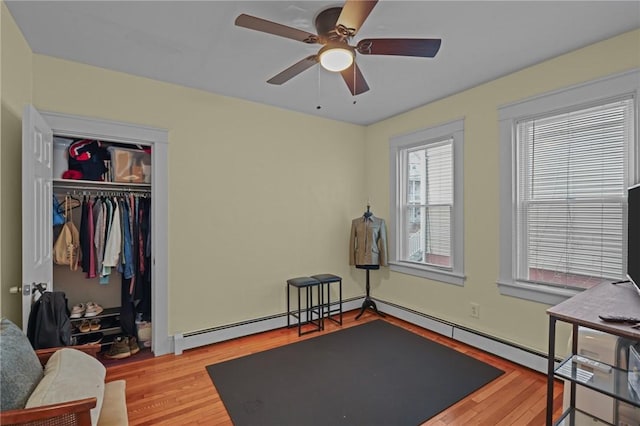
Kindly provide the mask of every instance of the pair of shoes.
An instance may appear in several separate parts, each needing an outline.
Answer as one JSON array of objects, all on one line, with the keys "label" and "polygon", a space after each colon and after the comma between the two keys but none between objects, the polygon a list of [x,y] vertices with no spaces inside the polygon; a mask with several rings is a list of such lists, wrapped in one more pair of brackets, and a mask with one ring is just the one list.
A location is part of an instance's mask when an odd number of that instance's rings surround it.
[{"label": "pair of shoes", "polygon": [[129,338],[124,336],[117,336],[114,340],[109,349],[105,355],[106,358],[111,359],[123,359],[131,356],[130,346],[129,345]]},{"label": "pair of shoes", "polygon": [[104,310],[101,306],[93,302],[87,302],[86,304],[82,303],[77,304],[73,306],[70,315],[71,319],[77,318],[88,317],[92,317],[100,314]]},{"label": "pair of shoes", "polygon": [[114,340],[105,357],[111,359],[122,359],[137,354],[140,350],[139,346],[135,337],[131,336],[130,337],[124,336],[117,336]]},{"label": "pair of shoes", "polygon": [[81,345],[98,344],[102,341],[103,337],[103,333],[93,333],[91,334],[78,336],[76,342],[76,344]]},{"label": "pair of shoes", "polygon": [[103,308],[99,305],[93,302],[87,302],[86,305],[86,310],[84,314],[85,317],[92,317],[100,314],[103,310]]},{"label": "pair of shoes", "polygon": [[91,329],[90,322],[87,320],[83,320],[78,327],[80,332],[85,333],[86,333],[92,330]]},{"label": "pair of shoes", "polygon": [[73,306],[71,311],[70,318],[81,318],[84,314],[86,310],[86,306],[82,303],[80,303]]},{"label": "pair of shoes", "polygon": [[101,327],[100,320],[98,319],[86,320],[86,319],[81,322],[81,323],[78,328],[79,328],[80,332],[86,333],[92,331],[96,331],[100,329]]}]

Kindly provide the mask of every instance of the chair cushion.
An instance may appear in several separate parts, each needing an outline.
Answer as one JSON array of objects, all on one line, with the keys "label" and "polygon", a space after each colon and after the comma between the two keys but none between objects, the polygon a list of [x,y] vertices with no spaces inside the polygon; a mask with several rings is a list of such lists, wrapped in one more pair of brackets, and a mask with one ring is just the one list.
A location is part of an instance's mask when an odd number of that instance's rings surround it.
[{"label": "chair cushion", "polygon": [[26,408],[35,407],[92,397],[97,397],[97,404],[91,411],[92,426],[97,426],[103,402],[106,370],[98,360],[78,350],[69,348],[63,348],[52,355],[45,367],[44,376],[27,401]]},{"label": "chair cushion", "polygon": [[287,280],[288,285],[289,285],[297,287],[304,287],[316,285],[318,285],[321,283],[316,279],[308,277],[295,277],[297,278],[292,278]]},{"label": "chair cushion", "polygon": [[326,274],[321,274],[313,275],[310,277],[316,279],[319,281],[323,283],[327,283],[338,282],[342,280],[341,276],[337,276],[332,274],[324,273]]},{"label": "chair cushion", "polygon": [[1,385],[0,392],[0,410],[23,409],[30,395],[44,376],[42,366],[26,335],[16,325],[6,318],[2,318],[0,322],[0,381]]},{"label": "chair cushion", "polygon": [[128,426],[128,418],[126,402],[126,384],[125,380],[118,380],[106,383],[105,387],[103,407],[99,419],[98,426]]}]

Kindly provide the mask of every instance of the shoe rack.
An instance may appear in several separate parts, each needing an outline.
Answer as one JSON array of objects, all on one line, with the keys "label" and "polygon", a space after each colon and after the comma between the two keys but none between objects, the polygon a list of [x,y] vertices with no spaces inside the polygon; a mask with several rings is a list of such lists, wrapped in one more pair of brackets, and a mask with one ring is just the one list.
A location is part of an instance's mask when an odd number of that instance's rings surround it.
[{"label": "shoe rack", "polygon": [[[122,333],[120,325],[120,308],[105,308],[100,314],[90,317],[71,318],[72,328],[72,339],[75,339],[77,344],[90,343],[95,342],[100,336],[100,332],[102,335],[102,339],[99,343],[101,344],[103,349],[108,346],[111,345],[115,336]],[[90,322],[93,320],[99,320],[100,328],[87,331],[81,331],[81,325],[85,320]]]}]

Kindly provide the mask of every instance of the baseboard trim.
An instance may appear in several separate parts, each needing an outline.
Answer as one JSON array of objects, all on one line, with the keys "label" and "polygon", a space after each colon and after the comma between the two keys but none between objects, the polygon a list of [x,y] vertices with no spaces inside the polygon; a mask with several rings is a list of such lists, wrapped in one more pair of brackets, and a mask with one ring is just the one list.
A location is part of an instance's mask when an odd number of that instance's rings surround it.
[{"label": "baseboard trim", "polygon": [[[284,313],[255,319],[194,332],[184,333],[178,333],[174,335],[174,355],[180,355],[185,350],[191,349],[236,338],[285,327],[287,326],[286,312]],[[362,305],[363,297],[351,298],[343,301],[343,312],[359,308]]]},{"label": "baseboard trim", "polygon": [[[533,351],[468,328],[407,308],[383,300],[375,299],[378,310],[402,320],[485,351],[536,371],[546,374],[547,370],[547,358],[546,354]],[[178,333],[174,335],[174,354],[179,355],[186,350],[236,338],[285,327],[287,326],[286,313],[280,314],[189,333]],[[343,312],[361,308],[364,297],[343,300]]]},{"label": "baseboard trim", "polygon": [[547,375],[547,355],[527,349],[468,328],[452,323],[388,302],[376,300],[379,310],[390,315],[426,329],[469,345]]}]

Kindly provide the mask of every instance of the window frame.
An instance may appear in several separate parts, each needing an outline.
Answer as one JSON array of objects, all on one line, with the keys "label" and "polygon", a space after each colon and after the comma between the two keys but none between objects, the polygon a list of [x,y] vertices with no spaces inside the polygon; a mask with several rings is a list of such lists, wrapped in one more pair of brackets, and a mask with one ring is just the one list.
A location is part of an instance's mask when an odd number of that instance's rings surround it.
[{"label": "window frame", "polygon": [[639,112],[638,101],[640,93],[640,70],[634,69],[629,71],[561,89],[499,107],[500,153],[500,264],[497,284],[501,294],[552,305],[559,303],[580,292],[581,290],[529,282],[517,279],[517,267],[519,260],[516,255],[517,239],[517,202],[516,179],[518,171],[515,144],[517,140],[516,131],[518,122],[537,116],[566,112],[604,103],[630,95],[634,101],[633,125],[634,131],[632,143],[627,148],[628,185],[638,181],[638,134]]},{"label": "window frame", "polygon": [[[466,278],[464,274],[464,242],[463,173],[464,119],[459,119],[427,128],[411,133],[393,137],[389,140],[390,158],[390,189],[389,254],[389,267],[393,271],[416,276],[445,283],[463,286]],[[402,166],[402,156],[405,151],[422,146],[441,143],[447,139],[452,139],[453,195],[453,207],[451,225],[451,267],[442,268],[403,260],[400,257],[402,220],[400,212],[402,207],[403,185],[403,180],[406,176]]]}]

